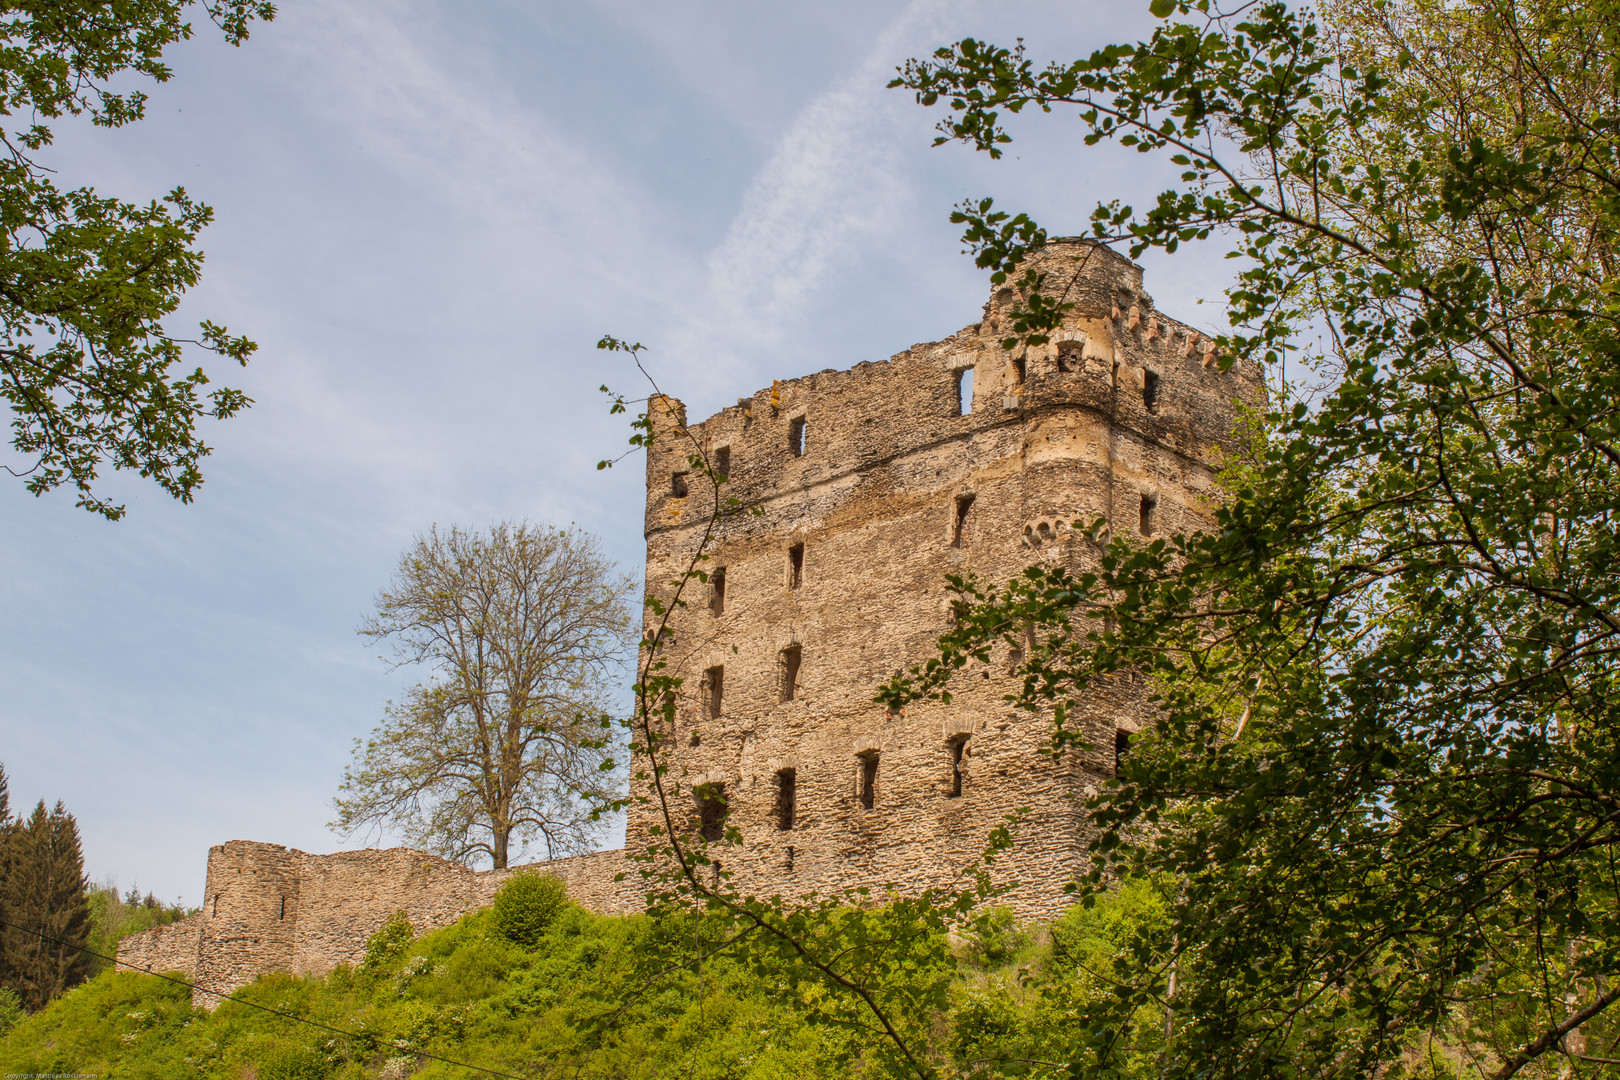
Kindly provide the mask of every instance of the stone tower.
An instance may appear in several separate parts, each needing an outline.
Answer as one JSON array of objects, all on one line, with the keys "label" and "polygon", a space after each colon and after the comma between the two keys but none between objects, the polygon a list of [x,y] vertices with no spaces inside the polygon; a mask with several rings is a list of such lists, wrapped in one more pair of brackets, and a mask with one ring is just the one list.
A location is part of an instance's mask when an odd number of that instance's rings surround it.
[{"label": "stone tower", "polygon": [[[1106,249],[1074,242],[1050,245],[1039,257],[1048,293],[1063,293],[1075,306],[1053,344],[1015,353],[1000,348],[1014,291],[998,290],[977,322],[943,341],[914,347],[889,359],[779,382],[687,429],[730,479],[723,492],[764,513],[731,512],[721,519],[709,563],[714,585],[689,585],[669,661],[684,682],[669,770],[684,812],[717,832],[722,814],[745,842],[718,853],[742,889],[759,894],[956,885],[1005,814],[1029,810],[1002,870],[1020,883],[1008,900],[1022,916],[1050,916],[1064,906],[1063,883],[1084,868],[1084,793],[1114,772],[1116,745],[1143,722],[1143,689],[1125,680],[1093,695],[1085,719],[1094,750],[1062,761],[1039,754],[1048,725],[1002,700],[1014,687],[1006,648],[956,677],[951,705],[922,704],[890,717],[872,694],[895,671],[929,657],[951,620],[945,575],[969,571],[998,584],[1037,559],[1082,568],[1095,552],[1067,523],[1106,517],[1113,528],[1152,536],[1199,528],[1211,519],[1214,460],[1231,449],[1238,404],[1262,399],[1261,372],[1244,360],[1221,372],[1206,336],[1159,313],[1142,289],[1141,268]],[[666,397],[653,402],[658,436],[647,458],[647,582],[656,591],[678,576],[700,541],[714,497],[705,480],[689,471],[681,403]],[[646,804],[632,808],[626,847],[635,850],[655,820]],[[723,802],[694,795],[693,784],[723,795]]]}]

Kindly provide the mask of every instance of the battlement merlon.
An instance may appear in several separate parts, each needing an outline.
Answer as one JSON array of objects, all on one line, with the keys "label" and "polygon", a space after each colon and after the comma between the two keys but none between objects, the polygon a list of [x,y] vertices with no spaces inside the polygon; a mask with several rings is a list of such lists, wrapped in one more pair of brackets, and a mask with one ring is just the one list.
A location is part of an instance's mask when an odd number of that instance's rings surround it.
[{"label": "battlement merlon", "polygon": [[[683,428],[730,476],[724,494],[747,505],[826,483],[937,445],[1008,424],[1039,425],[1044,413],[1081,414],[1187,460],[1207,465],[1236,450],[1239,406],[1259,407],[1265,394],[1259,363],[1243,356],[1221,372],[1210,335],[1159,312],[1143,287],[1143,268],[1108,249],[1084,241],[1060,240],[1033,256],[1033,265],[1045,274],[1042,291],[1074,305],[1048,345],[1002,349],[1017,294],[1010,285],[996,289],[984,306],[981,320],[940,341],[918,344],[887,359],[780,381],[688,428],[682,402],[662,395],[650,402],[655,438],[647,456],[646,535],[707,520],[713,494],[708,482],[687,464],[695,444],[682,434]],[[971,368],[971,409],[963,411],[958,395]]]}]

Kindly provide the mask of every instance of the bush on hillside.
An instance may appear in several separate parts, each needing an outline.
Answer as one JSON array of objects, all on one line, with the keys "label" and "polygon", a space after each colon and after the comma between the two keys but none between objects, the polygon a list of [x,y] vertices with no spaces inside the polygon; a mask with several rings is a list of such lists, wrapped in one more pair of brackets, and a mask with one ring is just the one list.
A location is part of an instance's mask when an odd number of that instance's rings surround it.
[{"label": "bush on hillside", "polygon": [[414,929],[405,911],[397,910],[367,942],[366,951],[361,967],[363,971],[373,972],[389,965],[405,953],[414,938]]},{"label": "bush on hillside", "polygon": [[565,884],[558,876],[525,871],[513,876],[502,886],[495,898],[493,907],[496,929],[507,939],[525,948],[533,948],[542,936],[568,904]]},{"label": "bush on hillside", "polygon": [[25,1014],[21,1000],[15,992],[7,987],[0,987],[0,1037],[9,1031]]}]

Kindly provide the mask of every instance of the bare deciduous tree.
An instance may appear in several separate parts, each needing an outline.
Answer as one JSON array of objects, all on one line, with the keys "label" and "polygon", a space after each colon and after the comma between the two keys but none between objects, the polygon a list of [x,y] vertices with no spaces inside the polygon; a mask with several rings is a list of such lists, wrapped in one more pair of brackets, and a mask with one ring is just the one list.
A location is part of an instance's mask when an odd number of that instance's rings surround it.
[{"label": "bare deciduous tree", "polygon": [[627,658],[634,579],[617,573],[593,537],[580,531],[502,523],[483,533],[452,529],[420,535],[402,556],[392,580],[376,597],[376,613],[359,626],[361,636],[391,642],[398,665],[430,664],[435,675],[388,706],[386,719],[363,744],[359,739],[334,805],[337,815],[330,827],[344,834],[392,826],[411,844],[465,862],[488,856],[498,869],[506,866],[515,841],[520,851],[538,837],[547,857],[587,850],[601,829],[590,810],[617,792],[609,711],[613,684]]}]

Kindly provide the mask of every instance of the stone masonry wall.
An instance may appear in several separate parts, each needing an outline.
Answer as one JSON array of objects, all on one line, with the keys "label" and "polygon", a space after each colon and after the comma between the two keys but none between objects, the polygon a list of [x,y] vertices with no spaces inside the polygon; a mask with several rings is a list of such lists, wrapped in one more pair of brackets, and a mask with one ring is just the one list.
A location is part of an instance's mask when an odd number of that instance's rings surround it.
[{"label": "stone masonry wall", "polygon": [[177,973],[188,980],[194,979],[199,949],[202,917],[200,913],[167,925],[154,927],[122,939],[117,950],[117,961],[121,964],[156,973]]},{"label": "stone masonry wall", "polygon": [[613,881],[624,868],[623,852],[615,850],[561,859],[500,871],[476,872],[431,855],[400,848],[316,855],[271,844],[234,841],[210,849],[202,912],[184,921],[126,937],[117,950],[119,963],[155,971],[180,971],[202,988],[192,995],[197,1004],[212,1007],[218,999],[272,970],[298,975],[322,975],[341,964],[356,965],[363,959],[367,941],[395,911],[404,910],[418,934],[451,924],[468,912],[487,906],[509,874],[532,868],[564,879],[571,899],[600,914],[639,910],[641,898],[634,886]]},{"label": "stone masonry wall", "polygon": [[[654,400],[657,437],[647,459],[647,582],[667,594],[699,543],[715,494],[685,459],[698,446],[730,476],[722,494],[764,513],[729,512],[721,519],[706,571],[723,571],[723,591],[692,583],[666,655],[684,682],[670,757],[677,818],[688,825],[716,812],[715,794],[743,843],[715,852],[746,892],[796,894],[954,886],[1008,813],[1028,811],[1000,871],[1018,885],[1008,902],[1023,917],[1049,917],[1064,907],[1063,883],[1083,869],[1087,824],[1080,800],[1113,772],[1116,731],[1138,731],[1146,715],[1144,689],[1127,678],[1094,694],[1084,716],[1094,748],[1059,761],[1042,755],[1048,721],[1008,708],[1015,659],[1005,647],[956,678],[951,705],[920,704],[894,717],[872,701],[877,686],[898,670],[928,658],[951,621],[946,574],[971,572],[998,584],[1037,559],[1083,568],[1099,554],[1068,523],[1106,517],[1112,529],[1159,536],[1210,522],[1215,460],[1232,449],[1238,402],[1261,400],[1261,371],[1246,361],[1220,371],[1207,337],[1159,313],[1142,287],[1140,268],[1105,249],[1070,243],[1052,245],[1038,260],[1049,290],[1076,304],[1054,343],[1015,354],[1000,348],[1013,290],[998,290],[979,321],[943,341],[915,346],[889,359],[779,382],[690,427],[678,400]],[[635,848],[661,823],[658,807],[643,802],[632,809],[626,844]],[[957,398],[966,372],[972,372],[970,408]],[[790,823],[782,814],[788,783],[794,804]]]}]

